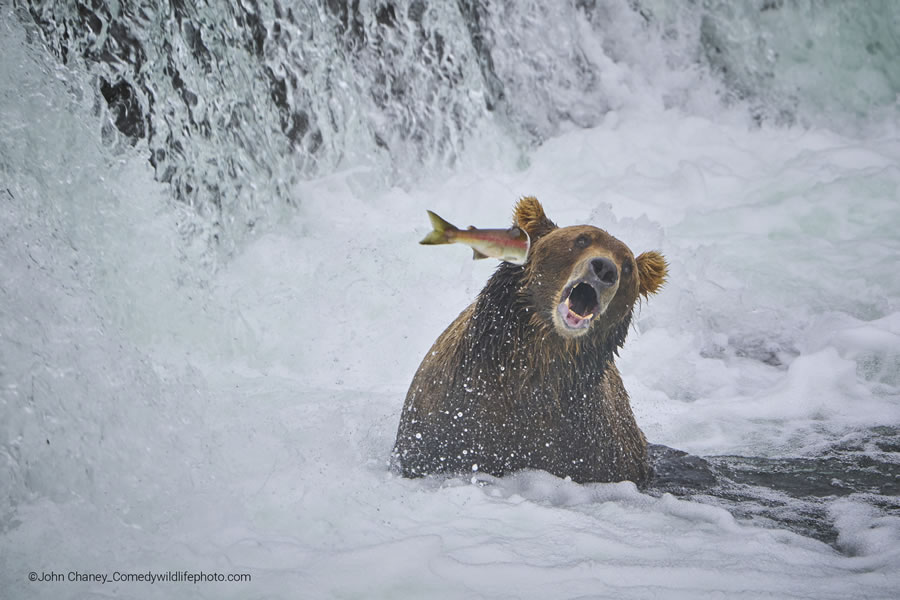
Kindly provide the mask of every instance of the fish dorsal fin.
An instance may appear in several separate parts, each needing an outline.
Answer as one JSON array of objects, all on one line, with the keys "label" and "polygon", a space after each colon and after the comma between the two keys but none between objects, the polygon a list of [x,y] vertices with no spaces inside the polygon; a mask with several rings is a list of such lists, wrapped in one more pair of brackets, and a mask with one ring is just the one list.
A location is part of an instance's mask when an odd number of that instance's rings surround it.
[{"label": "fish dorsal fin", "polygon": [[478,251],[479,250],[473,249],[473,260],[487,259],[489,256]]},{"label": "fish dorsal fin", "polygon": [[476,230],[476,227],[471,225],[467,227],[468,232],[469,231]]}]

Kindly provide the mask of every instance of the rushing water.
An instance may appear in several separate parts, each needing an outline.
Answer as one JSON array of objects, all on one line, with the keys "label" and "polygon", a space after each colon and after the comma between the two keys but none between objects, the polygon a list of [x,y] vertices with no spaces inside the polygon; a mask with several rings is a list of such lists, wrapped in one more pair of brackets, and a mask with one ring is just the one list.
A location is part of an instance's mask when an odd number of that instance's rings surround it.
[{"label": "rushing water", "polygon": [[[894,597],[900,582],[900,280],[895,273],[900,247],[900,7],[889,1],[859,4],[806,1],[355,2],[246,2],[236,4],[0,2],[0,490],[0,587],[9,598],[602,597]],[[619,363],[639,423],[651,441],[691,453],[660,450],[656,485],[579,485],[538,472],[475,480],[407,481],[386,466],[407,384],[429,344],[481,288],[492,268],[458,248],[420,248],[427,207],[456,223],[505,224],[517,197],[536,194],[559,224],[593,223],[639,250],[659,248],[671,262],[671,278],[661,293],[641,306]],[[252,574],[252,583],[72,582],[67,574],[183,571]],[[63,574],[64,581],[31,583],[28,572]]]}]

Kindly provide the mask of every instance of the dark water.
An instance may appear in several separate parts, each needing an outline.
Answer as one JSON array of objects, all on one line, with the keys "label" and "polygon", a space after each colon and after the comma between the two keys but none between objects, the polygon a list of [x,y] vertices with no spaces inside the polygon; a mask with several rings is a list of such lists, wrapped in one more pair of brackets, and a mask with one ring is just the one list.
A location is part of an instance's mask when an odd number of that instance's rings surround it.
[{"label": "dark water", "polygon": [[718,506],[730,511],[736,518],[748,520],[758,525],[783,528],[835,545],[840,542],[828,504],[839,498],[858,499],[883,511],[887,515],[900,516],[900,427],[876,427],[853,435],[848,439],[823,450],[818,456],[781,458],[730,456],[696,457],[662,445],[651,445],[651,456],[656,477],[646,490],[652,494],[670,493],[676,496]]}]

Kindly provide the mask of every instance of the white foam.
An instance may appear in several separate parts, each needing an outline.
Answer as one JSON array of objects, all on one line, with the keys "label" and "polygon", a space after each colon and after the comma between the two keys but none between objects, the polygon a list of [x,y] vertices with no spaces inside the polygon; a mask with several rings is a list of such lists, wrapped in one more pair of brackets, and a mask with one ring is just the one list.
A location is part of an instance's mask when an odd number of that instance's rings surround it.
[{"label": "white foam", "polygon": [[849,499],[840,499],[829,506],[838,534],[837,544],[844,551],[857,556],[860,567],[873,570],[896,564],[900,548],[900,516],[882,514],[871,505]]}]

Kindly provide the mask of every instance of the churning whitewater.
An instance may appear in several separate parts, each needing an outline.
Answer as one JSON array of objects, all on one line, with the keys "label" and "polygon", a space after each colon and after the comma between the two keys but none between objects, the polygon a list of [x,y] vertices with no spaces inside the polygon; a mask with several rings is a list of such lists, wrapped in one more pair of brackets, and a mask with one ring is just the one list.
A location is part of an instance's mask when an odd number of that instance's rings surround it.
[{"label": "churning whitewater", "polygon": [[[0,3],[0,582],[5,598],[817,598],[893,598],[900,587],[900,247],[900,6],[887,0],[854,5],[803,0],[687,3],[623,0],[548,3],[462,0],[455,3],[250,0],[231,6],[146,1],[99,7],[21,0]],[[422,248],[427,208],[455,223],[508,227],[514,202],[533,194],[559,225],[594,224],[635,249],[658,249],[670,264],[667,284],[637,308],[617,363],[638,424],[655,448],[657,484],[580,484],[539,471],[410,480],[389,467],[406,388],[433,340],[476,296],[498,264],[455,248]]]}]

